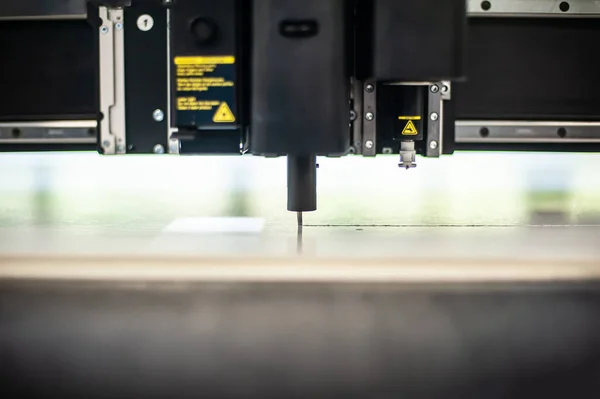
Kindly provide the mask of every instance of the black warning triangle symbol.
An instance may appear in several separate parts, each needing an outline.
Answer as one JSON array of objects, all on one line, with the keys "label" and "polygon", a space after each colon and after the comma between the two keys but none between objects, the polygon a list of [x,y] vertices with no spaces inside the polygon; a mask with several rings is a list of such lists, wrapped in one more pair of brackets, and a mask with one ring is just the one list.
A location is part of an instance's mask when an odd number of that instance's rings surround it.
[{"label": "black warning triangle symbol", "polygon": [[402,132],[402,135],[418,135],[418,131],[412,120],[409,120]]},{"label": "black warning triangle symbol", "polygon": [[226,102],[222,102],[218,108],[216,112],[213,117],[213,122],[218,123],[228,123],[235,122],[235,117],[229,106],[228,106]]}]

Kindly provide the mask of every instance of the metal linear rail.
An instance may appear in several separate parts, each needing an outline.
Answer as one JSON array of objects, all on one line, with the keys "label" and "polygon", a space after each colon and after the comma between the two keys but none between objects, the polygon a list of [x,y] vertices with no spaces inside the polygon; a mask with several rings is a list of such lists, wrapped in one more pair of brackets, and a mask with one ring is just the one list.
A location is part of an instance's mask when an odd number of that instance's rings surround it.
[{"label": "metal linear rail", "polygon": [[469,0],[468,5],[468,11],[470,16],[481,17],[596,17],[600,16],[600,2],[592,0],[484,0]]},{"label": "metal linear rail", "polygon": [[29,122],[22,122],[0,123],[0,143],[17,144],[84,144],[96,142],[96,131],[97,123],[93,120],[83,120],[79,121],[51,121]]},{"label": "metal linear rail", "polygon": [[509,144],[526,143],[600,143],[600,122],[550,122],[520,121],[485,121],[456,121],[456,142],[468,144],[493,143]]}]

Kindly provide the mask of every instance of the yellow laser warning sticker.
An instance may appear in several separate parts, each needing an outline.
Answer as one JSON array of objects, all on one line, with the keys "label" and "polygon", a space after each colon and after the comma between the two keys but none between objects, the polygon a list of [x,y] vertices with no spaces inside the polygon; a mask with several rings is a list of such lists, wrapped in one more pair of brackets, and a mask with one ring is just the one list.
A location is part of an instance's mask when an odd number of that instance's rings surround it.
[{"label": "yellow laser warning sticker", "polygon": [[226,102],[222,102],[213,117],[213,122],[218,123],[228,123],[235,122],[235,116]]},{"label": "yellow laser warning sticker", "polygon": [[408,121],[405,127],[402,132],[402,135],[418,135],[418,131],[412,120],[408,120]]},{"label": "yellow laser warning sticker", "polygon": [[187,56],[185,57],[175,57],[174,62],[177,65],[211,65],[209,64],[220,65],[235,64],[235,56],[202,56],[198,57],[192,56]]},{"label": "yellow laser warning sticker", "polygon": [[399,116],[398,119],[401,120],[406,120],[419,121],[421,120],[421,116]]}]

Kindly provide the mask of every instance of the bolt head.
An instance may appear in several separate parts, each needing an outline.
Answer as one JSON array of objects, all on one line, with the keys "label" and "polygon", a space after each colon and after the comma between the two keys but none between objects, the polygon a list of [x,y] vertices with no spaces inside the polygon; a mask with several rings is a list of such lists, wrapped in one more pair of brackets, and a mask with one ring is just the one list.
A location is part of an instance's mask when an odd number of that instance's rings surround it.
[{"label": "bolt head", "polygon": [[439,114],[434,112],[430,114],[430,119],[433,121],[437,121],[439,118]]},{"label": "bolt head", "polygon": [[163,146],[159,144],[158,144],[154,146],[153,151],[156,154],[164,154],[165,152],[165,150]]},{"label": "bolt head", "polygon": [[365,119],[369,121],[370,121],[374,120],[374,116],[375,117],[373,113],[369,112],[365,115]]},{"label": "bolt head", "polygon": [[438,93],[439,91],[440,90],[438,85],[433,85],[430,87],[430,91],[433,93]]},{"label": "bolt head", "polygon": [[153,119],[157,122],[162,122],[164,119],[164,113],[162,110],[158,109],[157,108],[154,112],[153,110]]},{"label": "bolt head", "polygon": [[431,141],[429,147],[433,150],[437,149],[438,147],[438,142],[436,141]]},{"label": "bolt head", "polygon": [[374,145],[373,141],[369,140],[365,142],[365,146],[367,149],[371,149],[375,146]]},{"label": "bolt head", "polygon": [[365,87],[366,92],[370,93],[374,92],[375,88],[373,85],[370,84]]},{"label": "bolt head", "polygon": [[103,26],[100,27],[100,32],[103,34],[107,34],[109,30],[108,27],[103,25]]}]

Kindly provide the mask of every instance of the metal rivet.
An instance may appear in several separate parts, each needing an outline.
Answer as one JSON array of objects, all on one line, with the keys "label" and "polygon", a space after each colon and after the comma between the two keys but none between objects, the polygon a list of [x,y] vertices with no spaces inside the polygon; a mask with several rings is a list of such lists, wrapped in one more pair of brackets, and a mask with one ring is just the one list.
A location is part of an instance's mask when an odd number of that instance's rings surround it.
[{"label": "metal rivet", "polygon": [[103,26],[100,27],[100,32],[103,34],[107,34],[109,30],[108,27],[103,25]]},{"label": "metal rivet", "polygon": [[439,114],[434,112],[430,114],[430,119],[433,121],[437,121],[439,118]]},{"label": "metal rivet", "polygon": [[110,141],[107,140],[102,142],[102,146],[106,148],[110,147],[111,145]]},{"label": "metal rivet", "polygon": [[393,153],[393,149],[389,147],[385,147],[382,149],[382,153],[385,154],[391,154]]},{"label": "metal rivet", "polygon": [[431,141],[429,147],[433,150],[437,149],[438,148],[438,144],[437,141]]},{"label": "metal rivet", "polygon": [[348,154],[355,154],[356,152],[355,148],[354,147],[350,147],[348,150]]},{"label": "metal rivet", "polygon": [[158,144],[154,146],[153,151],[156,154],[164,154],[165,152],[165,150],[163,146],[159,144]]},{"label": "metal rivet", "polygon": [[439,86],[435,85],[433,85],[430,87],[430,91],[433,93],[438,93],[439,91]]},{"label": "metal rivet", "polygon": [[373,85],[369,84],[370,85],[367,85],[365,89],[367,93],[372,93],[375,89]]},{"label": "metal rivet", "polygon": [[124,153],[126,152],[125,147],[124,145],[117,145],[116,149],[117,153]]},{"label": "metal rivet", "polygon": [[161,109],[157,109],[153,111],[153,119],[157,122],[162,122],[164,119],[164,113]]},{"label": "metal rivet", "polygon": [[123,24],[121,23],[117,23],[115,26],[115,27],[117,30],[121,30],[123,28]]},{"label": "metal rivet", "polygon": [[374,145],[373,141],[370,140],[365,142],[365,146],[367,149],[371,149],[375,146]]},{"label": "metal rivet", "polygon": [[350,112],[350,119],[351,121],[355,121],[357,117],[356,111],[352,110]]},{"label": "metal rivet", "polygon": [[369,121],[370,121],[374,120],[374,116],[375,117],[373,113],[369,112],[365,115],[365,119]]},{"label": "metal rivet", "polygon": [[444,94],[448,93],[450,89],[448,85],[443,85],[442,89],[442,93]]}]

